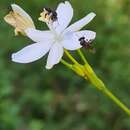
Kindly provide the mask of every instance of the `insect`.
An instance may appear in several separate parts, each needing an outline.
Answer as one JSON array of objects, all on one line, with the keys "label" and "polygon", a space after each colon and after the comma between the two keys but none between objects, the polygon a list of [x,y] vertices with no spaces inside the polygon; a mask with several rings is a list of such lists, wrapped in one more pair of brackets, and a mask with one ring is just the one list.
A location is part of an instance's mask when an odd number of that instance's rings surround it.
[{"label": "insect", "polygon": [[81,37],[80,39],[79,37],[80,45],[82,46],[90,51],[90,52],[95,53],[96,50],[94,50],[96,49],[92,47],[92,43],[93,39],[87,40],[86,41],[85,37]]},{"label": "insect", "polygon": [[49,8],[44,8],[43,11],[42,17],[43,16],[45,20],[46,21],[51,22],[49,21],[53,22],[57,20],[57,15],[56,11],[52,10]]}]

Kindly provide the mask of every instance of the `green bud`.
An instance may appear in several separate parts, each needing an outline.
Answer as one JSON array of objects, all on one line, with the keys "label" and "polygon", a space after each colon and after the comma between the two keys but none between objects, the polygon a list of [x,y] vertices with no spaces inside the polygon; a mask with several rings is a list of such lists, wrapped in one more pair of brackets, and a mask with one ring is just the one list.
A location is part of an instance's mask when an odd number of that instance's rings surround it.
[{"label": "green bud", "polygon": [[81,65],[74,64],[72,67],[73,71],[77,73],[75,74],[77,74],[82,77],[85,77],[84,69],[85,68]]}]

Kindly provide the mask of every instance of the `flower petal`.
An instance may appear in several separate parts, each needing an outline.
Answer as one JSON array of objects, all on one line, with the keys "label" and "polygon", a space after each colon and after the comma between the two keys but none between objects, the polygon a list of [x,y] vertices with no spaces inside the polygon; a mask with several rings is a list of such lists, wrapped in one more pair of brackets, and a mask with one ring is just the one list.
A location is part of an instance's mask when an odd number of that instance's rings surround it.
[{"label": "flower petal", "polygon": [[34,24],[32,18],[29,16],[30,15],[26,13],[21,7],[16,4],[12,4],[11,6],[14,12],[16,12],[22,16],[26,18],[32,22],[32,24]]},{"label": "flower petal", "polygon": [[31,28],[27,29],[26,28],[25,32],[27,36],[31,39],[36,42],[47,41],[48,40],[52,40],[54,36],[53,35],[51,32],[52,31],[42,31]]},{"label": "flower petal", "polygon": [[68,50],[76,50],[82,47],[80,44],[79,40],[78,39],[77,35],[74,34],[76,33],[67,33],[64,38],[63,42],[62,43],[63,47]]},{"label": "flower petal", "polygon": [[59,63],[63,55],[63,51],[64,53],[62,45],[58,43],[55,43],[50,50],[47,61],[46,69],[51,69],[55,64]]},{"label": "flower petal", "polygon": [[40,42],[42,43],[38,42],[40,43],[35,43],[24,48],[16,53],[12,54],[12,61],[19,63],[29,63],[37,60],[44,56],[49,50],[52,44],[48,42],[49,43],[44,43]]},{"label": "flower petal", "polygon": [[89,40],[94,40],[96,36],[96,33],[92,31],[86,30],[82,30],[84,31],[80,31],[72,33],[70,32],[66,33],[65,38],[64,36],[64,41],[62,43],[63,47],[68,50],[76,50],[82,47],[80,44],[79,38],[80,40],[81,37],[85,37],[86,40],[91,41]]},{"label": "flower petal", "polygon": [[69,26],[65,31],[65,33],[68,32],[73,32],[78,31],[91,21],[96,15],[96,14],[92,12],[93,13],[90,13],[86,16],[80,20]]},{"label": "flower petal", "polygon": [[71,5],[68,1],[65,1],[65,3],[60,3],[57,8],[56,13],[57,11],[58,23],[56,31],[57,29],[57,32],[60,32],[64,30],[69,24],[70,23],[73,16],[73,9]]},{"label": "flower petal", "polygon": [[74,33],[78,38],[78,39],[82,37],[86,37],[85,38],[87,41],[94,40],[96,36],[96,32],[88,30],[81,30],[83,31],[79,31]]}]

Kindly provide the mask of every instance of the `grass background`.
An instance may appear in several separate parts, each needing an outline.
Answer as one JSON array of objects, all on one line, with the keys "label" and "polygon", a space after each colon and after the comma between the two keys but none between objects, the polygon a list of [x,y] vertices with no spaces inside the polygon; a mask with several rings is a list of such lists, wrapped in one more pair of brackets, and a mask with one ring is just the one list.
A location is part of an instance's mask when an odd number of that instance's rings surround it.
[{"label": "grass background", "polygon": [[[100,93],[87,82],[83,80],[72,72],[68,70],[61,64],[59,64],[49,71],[45,69],[46,57],[45,57],[38,61],[30,64],[17,64],[12,62],[10,58],[12,52],[17,51],[32,42],[28,39],[21,36],[15,37],[12,28],[4,22],[3,17],[9,12],[8,8],[11,3],[17,3],[31,15],[35,22],[38,29],[46,29],[47,27],[37,19],[43,7],[47,7],[56,8],[58,3],[62,1],[60,0],[0,0],[0,130],[105,130],[130,130],[130,118],[109,99]],[[118,97],[130,108],[130,0],[81,0],[83,1],[75,0],[70,0],[74,9],[74,17],[72,21],[73,22],[81,18],[91,11],[95,12],[97,15],[95,19],[83,29],[89,29],[97,32],[96,40],[93,43],[96,49],[96,54],[92,54],[85,50],[84,51],[90,64],[107,85],[110,90]]]}]

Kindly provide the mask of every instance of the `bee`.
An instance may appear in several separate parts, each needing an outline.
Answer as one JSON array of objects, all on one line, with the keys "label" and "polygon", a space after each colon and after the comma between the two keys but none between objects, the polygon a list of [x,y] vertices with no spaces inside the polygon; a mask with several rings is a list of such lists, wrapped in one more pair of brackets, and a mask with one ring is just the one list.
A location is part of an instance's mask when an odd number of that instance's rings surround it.
[{"label": "bee", "polygon": [[80,45],[82,46],[90,51],[90,52],[95,53],[96,50],[94,50],[96,49],[92,47],[92,43],[93,39],[87,40],[86,41],[85,37],[81,37],[80,39],[79,37]]},{"label": "bee", "polygon": [[41,14],[41,20],[47,22],[55,22],[57,19],[57,12],[49,8],[44,8],[42,13]]}]

